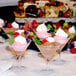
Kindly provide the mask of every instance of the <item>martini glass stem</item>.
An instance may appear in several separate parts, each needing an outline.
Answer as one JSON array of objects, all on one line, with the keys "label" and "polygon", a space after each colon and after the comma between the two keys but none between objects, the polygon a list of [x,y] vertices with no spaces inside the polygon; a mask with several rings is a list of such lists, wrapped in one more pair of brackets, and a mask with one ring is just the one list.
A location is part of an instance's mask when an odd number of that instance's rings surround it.
[{"label": "martini glass stem", "polygon": [[61,51],[58,52],[59,58],[60,61],[61,59]]}]

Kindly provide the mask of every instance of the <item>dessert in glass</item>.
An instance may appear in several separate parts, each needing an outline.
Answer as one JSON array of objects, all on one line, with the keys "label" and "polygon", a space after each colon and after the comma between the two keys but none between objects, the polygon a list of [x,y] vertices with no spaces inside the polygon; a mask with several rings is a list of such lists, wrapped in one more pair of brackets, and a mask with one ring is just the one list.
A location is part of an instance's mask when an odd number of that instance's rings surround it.
[{"label": "dessert in glass", "polygon": [[[7,26],[3,28],[4,31],[8,36],[10,38],[14,37],[13,36],[13,34],[11,33],[13,33],[17,30],[19,29],[19,24],[14,21],[15,22],[9,23],[7,23]],[[10,33],[10,34],[9,35],[9,33]]]},{"label": "dessert in glass", "polygon": [[57,65],[60,64],[58,65],[63,64],[67,61],[65,59],[64,61],[61,57],[61,52],[62,50],[68,42],[72,39],[73,39],[73,38],[76,34],[75,27],[73,26],[68,29],[66,29],[66,26],[64,30],[60,28],[58,30],[55,35],[57,36],[54,36],[55,41],[59,43],[60,45],[60,46],[57,52],[58,52],[59,56],[59,58],[55,60],[54,61],[58,62],[56,63]]},{"label": "dessert in glass", "polygon": [[[10,50],[12,55],[15,57],[18,62],[18,64],[17,65],[13,65],[10,69],[11,70],[14,68],[20,68],[18,67],[22,68],[25,68],[25,66],[22,66],[21,63],[20,63],[22,58],[23,58],[27,51],[27,49],[31,42],[31,40],[27,38],[24,34],[23,30],[17,30],[14,34],[15,37],[13,37],[13,42],[10,44],[9,49]],[[10,40],[11,42],[11,39],[9,39],[6,41]]]},{"label": "dessert in glass", "polygon": [[24,34],[24,30],[19,29],[19,30],[14,31],[14,32],[13,36],[9,39],[5,40],[10,42],[12,40],[10,47],[11,52],[16,58],[17,59],[21,58],[25,55],[26,51],[26,50],[30,44],[31,42],[27,35]]},{"label": "dessert in glass", "polygon": [[[35,33],[37,35],[37,37],[33,37],[33,40],[36,44],[44,58],[44,57],[47,63],[47,68],[44,69],[42,69],[42,71],[52,71],[53,72],[53,69],[49,68],[49,62],[51,61],[51,59],[53,59],[54,56],[55,56],[56,52],[59,48],[60,46],[59,43],[56,42],[55,39],[52,37],[52,35],[47,32],[48,30],[45,24],[43,23],[43,24],[41,24],[36,28],[36,32]],[[38,38],[37,38],[38,37]],[[39,39],[39,40],[38,40]]]},{"label": "dessert in glass", "polygon": [[12,54],[14,54],[15,55],[17,59],[24,57],[25,53],[26,53],[26,49],[27,49],[31,41],[27,42],[26,38],[22,36],[17,36],[19,37],[16,37],[14,42],[11,47],[12,49]]},{"label": "dessert in glass", "polygon": [[[75,32],[75,27],[74,29],[72,25],[72,27],[68,25],[68,23],[62,20],[61,23],[57,22],[58,23],[54,24],[51,22],[43,23],[38,25],[34,32],[35,33],[37,37],[34,37],[32,38],[34,42],[35,42],[41,53],[43,55],[47,62],[49,62],[52,58],[53,60],[53,56],[54,57],[56,52],[58,52],[59,56],[60,55],[62,50],[66,44],[67,44],[71,37],[69,36],[74,34],[70,34],[71,31],[74,32]],[[48,70],[50,70],[49,68]]]}]

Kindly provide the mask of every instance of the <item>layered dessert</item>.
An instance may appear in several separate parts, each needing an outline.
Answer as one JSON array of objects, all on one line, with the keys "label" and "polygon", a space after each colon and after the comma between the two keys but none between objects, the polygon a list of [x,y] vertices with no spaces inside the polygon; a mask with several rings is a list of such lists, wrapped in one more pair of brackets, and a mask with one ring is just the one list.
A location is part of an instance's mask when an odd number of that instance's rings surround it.
[{"label": "layered dessert", "polygon": [[39,49],[42,54],[46,59],[50,60],[53,55],[54,57],[54,55],[56,51],[59,52],[61,51],[68,42],[70,39],[74,37],[76,33],[75,26],[74,24],[71,24],[71,22],[65,22],[64,20],[60,20],[59,22],[54,23],[50,22],[42,23],[38,23],[34,20],[32,23],[32,24],[31,28],[34,30],[30,30],[29,37],[29,38],[33,40]]},{"label": "layered dessert", "polygon": [[27,42],[26,38],[22,36],[18,36],[17,38],[16,36],[14,43],[13,42],[11,49],[12,47],[12,52],[15,52],[15,55],[18,60],[19,57],[23,57],[25,55],[27,47],[29,46],[30,42]]},{"label": "layered dessert", "polygon": [[46,60],[48,59],[50,61],[56,53],[57,49],[58,50],[60,46],[57,42],[50,43],[48,42],[46,43],[41,45],[37,45],[42,55],[43,55]]},{"label": "layered dessert", "polygon": [[[26,25],[23,26],[22,28],[19,24],[16,23],[16,22],[14,22],[12,24],[11,23],[7,23],[7,27],[3,29],[5,30],[5,34],[10,35],[9,39],[6,39],[6,41],[10,43],[10,49],[12,54],[18,59],[19,57],[23,57],[25,54],[26,53],[26,50],[29,45],[31,42],[30,39],[28,38],[28,34],[25,31],[28,31],[29,30],[28,27],[25,28],[24,26]],[[23,28],[24,27],[24,28]],[[27,29],[28,29],[28,30]]]}]

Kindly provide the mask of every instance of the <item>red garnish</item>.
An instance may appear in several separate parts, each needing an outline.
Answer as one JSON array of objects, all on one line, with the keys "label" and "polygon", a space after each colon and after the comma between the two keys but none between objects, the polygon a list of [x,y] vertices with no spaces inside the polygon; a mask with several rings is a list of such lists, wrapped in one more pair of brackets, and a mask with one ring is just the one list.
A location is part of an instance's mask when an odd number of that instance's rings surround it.
[{"label": "red garnish", "polygon": [[31,32],[34,32],[35,29],[34,28],[30,28]]},{"label": "red garnish", "polygon": [[12,24],[10,23],[8,23],[7,26],[8,28],[12,28]]},{"label": "red garnish", "polygon": [[68,3],[65,3],[65,5],[68,5]]},{"label": "red garnish", "polygon": [[38,24],[44,24],[42,22]]},{"label": "red garnish", "polygon": [[34,20],[33,19],[32,24],[37,24],[37,22],[38,21]]},{"label": "red garnish", "polygon": [[33,24],[32,28],[37,28],[37,24]]},{"label": "red garnish", "polygon": [[44,12],[40,11],[40,17],[42,17],[43,13]]},{"label": "red garnish", "polygon": [[56,5],[56,2],[54,1],[49,4]]},{"label": "red garnish", "polygon": [[24,10],[24,7],[22,7],[22,10]]},{"label": "red garnish", "polygon": [[61,1],[58,6],[60,6],[64,5]]},{"label": "red garnish", "polygon": [[47,42],[46,38],[45,40],[44,38],[42,41],[43,44]]},{"label": "red garnish", "polygon": [[66,27],[66,29],[68,30],[72,27],[70,26]]},{"label": "red garnish", "polygon": [[65,15],[63,16],[68,18],[70,15],[70,13],[66,12],[63,14]]},{"label": "red garnish", "polygon": [[20,35],[18,32],[15,32],[14,35],[14,37],[16,37]]},{"label": "red garnish", "polygon": [[60,25],[60,23],[58,22],[56,22],[56,29],[59,29]]},{"label": "red garnish", "polygon": [[34,37],[29,35],[28,37],[31,39]]},{"label": "red garnish", "polygon": [[76,48],[72,48],[70,51],[72,54],[76,54]]}]

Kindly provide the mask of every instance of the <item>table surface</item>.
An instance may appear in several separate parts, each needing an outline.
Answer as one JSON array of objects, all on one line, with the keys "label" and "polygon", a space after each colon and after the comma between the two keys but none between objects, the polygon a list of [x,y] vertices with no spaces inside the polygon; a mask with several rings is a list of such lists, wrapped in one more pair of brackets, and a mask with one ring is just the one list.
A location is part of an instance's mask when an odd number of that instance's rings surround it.
[{"label": "table surface", "polygon": [[29,21],[33,22],[31,21],[35,20],[40,23],[40,22],[44,22],[44,23],[48,21],[51,21],[55,23],[56,22],[60,21],[61,20],[65,20],[67,22],[76,22],[76,17],[74,18],[15,18],[15,21],[19,23],[24,23]]},{"label": "table surface", "polygon": [[[18,61],[19,60],[16,60],[10,52],[10,50],[9,52],[6,48],[6,46],[8,46],[7,42],[5,45],[5,43],[1,44],[0,42],[0,76],[76,76],[76,54],[71,54],[69,51],[61,53],[61,59],[62,59],[66,62],[60,63],[62,62],[57,60],[59,59],[58,55],[55,56],[53,60],[49,63],[49,69],[50,67],[51,71],[46,70],[48,71],[43,70],[47,68],[47,66],[46,62],[39,52],[37,52],[34,50],[27,50],[27,51],[24,57]],[[14,66],[13,67],[13,68],[10,67]],[[10,70],[8,69],[11,68]],[[55,60],[57,61],[54,61]]]}]

